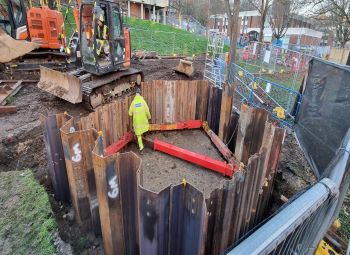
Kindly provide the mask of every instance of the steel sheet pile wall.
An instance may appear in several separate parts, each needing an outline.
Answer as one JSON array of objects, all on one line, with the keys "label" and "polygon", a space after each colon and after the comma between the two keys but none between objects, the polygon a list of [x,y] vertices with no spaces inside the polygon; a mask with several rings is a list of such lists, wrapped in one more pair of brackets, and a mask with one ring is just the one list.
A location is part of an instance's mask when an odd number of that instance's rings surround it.
[{"label": "steel sheet pile wall", "polygon": [[[153,81],[142,85],[142,93],[149,104],[152,115],[152,123],[167,123],[195,119],[205,119],[210,116],[212,126],[224,126],[219,131],[226,137],[234,131],[229,129],[237,126],[236,157],[242,163],[241,170],[234,175],[233,180],[227,180],[207,198],[198,190],[189,183],[172,185],[157,194],[143,188],[141,161],[134,153],[121,154],[104,157],[104,148],[117,140],[130,129],[130,120],[127,114],[131,98],[125,98],[100,108],[79,121],[73,118],[66,119],[61,131],[61,137],[73,205],[76,212],[78,222],[87,229],[99,231],[100,222],[104,242],[105,254],[112,254],[152,254],[219,254],[245,234],[262,219],[271,194],[273,180],[285,131],[268,122],[269,114],[264,110],[255,109],[243,105],[238,123],[228,125],[226,120],[220,123],[220,111],[225,108],[227,112],[221,114],[228,121],[232,115],[230,107],[232,100],[228,98],[232,93],[224,90],[223,107],[221,103],[222,92],[209,87],[206,81]],[[98,131],[102,131],[102,135],[98,135]],[[208,106],[208,101],[214,104]]]},{"label": "steel sheet pile wall", "polygon": [[72,203],[75,210],[75,216],[78,223],[86,230],[94,230],[96,234],[100,232],[100,228],[98,208],[98,204],[96,194],[95,178],[93,170],[92,159],[91,153],[94,147],[97,136],[96,130],[92,129],[82,130],[79,128],[80,124],[75,119],[70,118],[61,129],[61,136],[65,159],[66,165],[66,169],[68,177]]},{"label": "steel sheet pile wall", "polygon": [[170,186],[157,194],[147,190],[142,187],[142,172],[140,172],[138,190],[139,197],[140,247],[143,254],[202,254],[204,250],[204,246],[207,218],[203,194],[189,183]]},{"label": "steel sheet pile wall", "polygon": [[80,119],[81,130],[94,129],[98,131],[102,131],[104,139],[104,145],[107,146],[117,141],[126,133],[131,130],[131,120],[128,115],[128,110],[133,98],[131,95],[122,99],[119,99],[109,104],[98,107],[95,111],[91,113],[87,116]]},{"label": "steel sheet pile wall", "polygon": [[278,161],[284,138],[285,130],[275,126],[268,121],[269,113],[262,109],[255,109],[243,104],[239,121],[235,155],[237,159],[245,165],[244,169],[234,175],[234,182],[227,181],[222,188],[212,192],[210,198],[206,201],[209,214],[206,246],[207,254],[220,254],[245,234],[262,220],[267,208],[272,191],[274,175],[277,168]]},{"label": "steel sheet pile wall", "polygon": [[59,130],[71,117],[65,114],[58,114],[49,116],[40,115],[40,119],[43,130],[43,136],[47,154],[48,162],[48,172],[50,177],[52,181],[53,190],[54,194],[56,200],[66,202],[70,201],[70,196],[67,176],[63,150],[60,134]]},{"label": "steel sheet pile wall", "polygon": [[[135,244],[143,254],[220,254],[261,221],[268,204],[272,189],[273,179],[286,130],[273,126],[268,120],[269,114],[264,110],[254,109],[244,105],[242,109],[236,148],[246,166],[239,172],[234,175],[234,180],[225,182],[222,188],[218,188],[212,192],[209,198],[205,200],[203,194],[189,183],[183,184],[171,185],[157,194],[142,187],[142,170],[140,170],[137,177],[137,190],[129,190],[129,202],[138,213],[138,223],[139,243]],[[99,174],[102,175],[103,191],[105,197],[110,191],[108,187],[113,186],[106,175],[110,169],[115,169],[115,163],[111,162],[111,157],[98,156],[98,147],[95,147],[95,158],[99,163]],[[102,232],[109,237],[104,237],[106,242],[113,240],[118,243],[124,240],[122,235],[114,234],[109,230],[114,223],[102,225]],[[112,204],[100,204],[100,214],[113,208]],[[130,220],[125,219],[121,226],[134,228]],[[113,252],[107,254],[123,254],[123,250],[117,250],[113,248]],[[122,211],[117,211],[122,215],[129,215],[121,205]],[[118,178],[120,187],[126,184]],[[129,187],[136,181],[132,179],[129,183]],[[141,163],[137,156],[133,156],[137,162]],[[260,126],[262,131],[256,132]]]},{"label": "steel sheet pile wall", "polygon": [[207,120],[207,114],[208,100],[209,88],[208,81],[201,80],[193,81],[157,81],[144,82],[141,87],[143,96],[148,104],[152,118],[150,122],[158,124],[165,123],[171,123],[188,120]]},{"label": "steel sheet pile wall", "polygon": [[221,89],[217,87],[210,86],[209,90],[208,99],[207,120],[209,126],[211,130],[212,130],[217,134],[219,134],[220,116],[222,96],[222,89]]},{"label": "steel sheet pile wall", "polygon": [[101,219],[101,224],[105,254],[126,254],[130,255],[135,254],[139,254],[138,235],[137,204],[137,181],[136,174],[141,165],[141,160],[134,153],[116,154],[108,157],[104,157],[99,154],[98,146],[93,153],[94,169],[96,180],[97,193],[99,204]]}]

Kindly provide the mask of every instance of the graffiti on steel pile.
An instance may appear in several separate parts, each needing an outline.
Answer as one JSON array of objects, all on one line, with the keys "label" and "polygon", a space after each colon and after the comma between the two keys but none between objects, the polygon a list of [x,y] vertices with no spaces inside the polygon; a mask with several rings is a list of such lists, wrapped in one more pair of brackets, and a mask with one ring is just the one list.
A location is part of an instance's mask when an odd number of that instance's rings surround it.
[{"label": "graffiti on steel pile", "polygon": [[108,192],[108,197],[112,199],[117,198],[118,194],[119,196],[118,178],[115,172],[115,169],[113,164],[109,164],[107,168],[107,174]]},{"label": "graffiti on steel pile", "polygon": [[74,154],[72,158],[73,161],[77,163],[78,162],[80,162],[82,158],[81,154],[80,145],[81,144],[77,143],[73,146],[73,150]]}]

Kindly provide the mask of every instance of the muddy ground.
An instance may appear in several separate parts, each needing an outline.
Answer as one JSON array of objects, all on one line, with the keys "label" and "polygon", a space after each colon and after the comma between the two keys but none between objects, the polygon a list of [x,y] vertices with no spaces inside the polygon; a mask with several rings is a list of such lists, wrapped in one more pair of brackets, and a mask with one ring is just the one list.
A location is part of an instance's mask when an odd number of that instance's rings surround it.
[{"label": "muddy ground", "polygon": [[[77,117],[86,115],[90,112],[81,105],[73,105],[48,94],[31,85],[25,85],[15,97],[11,98],[9,105],[17,105],[17,114],[0,115],[0,171],[10,171],[31,168],[35,176],[47,189],[50,194],[50,184],[47,174],[47,160],[39,118],[41,113],[45,115],[59,113],[66,111],[70,114]],[[158,191],[172,183],[179,183],[184,178],[207,194],[213,189],[219,186],[222,179],[221,175],[194,166],[179,160],[175,160],[169,156],[154,151],[150,157],[143,155],[145,172],[144,185],[154,191]],[[286,139],[283,149],[277,180],[275,185],[277,193],[274,200],[276,205],[281,205],[280,193],[288,199],[299,190],[305,188],[316,180],[313,176],[293,135],[289,134]],[[50,202],[59,226],[59,233],[62,240],[72,245],[75,254],[103,254],[101,238],[90,234],[83,234],[72,218],[72,210],[71,206],[58,203],[51,197]],[[206,155],[219,159],[222,158],[202,131],[185,131],[180,133],[171,132],[156,134],[161,139]],[[173,70],[178,63],[179,59],[161,59],[159,60],[145,60],[132,63],[134,67],[141,70],[145,73],[145,80],[164,79],[173,80],[190,79],[185,76],[177,73]],[[38,79],[38,75],[20,72],[11,74],[0,73],[0,79],[6,79],[22,77],[22,79]],[[193,79],[201,79],[204,66],[204,57],[194,60],[195,73]],[[131,149],[137,151],[136,145],[131,145]]]},{"label": "muddy ground", "polygon": [[[184,179],[202,192],[207,198],[213,190],[221,187],[224,180],[228,180],[223,175],[192,164],[163,153],[146,148],[142,155],[139,154],[137,145],[131,144],[127,150],[131,150],[138,154],[142,158],[143,176],[143,186],[148,189],[157,193],[172,184],[179,184]],[[219,160],[224,161],[220,154],[204,131],[200,130],[185,130],[183,131],[171,131],[154,133],[146,136],[152,140],[156,138],[168,143],[172,144],[191,151],[197,153]]]}]

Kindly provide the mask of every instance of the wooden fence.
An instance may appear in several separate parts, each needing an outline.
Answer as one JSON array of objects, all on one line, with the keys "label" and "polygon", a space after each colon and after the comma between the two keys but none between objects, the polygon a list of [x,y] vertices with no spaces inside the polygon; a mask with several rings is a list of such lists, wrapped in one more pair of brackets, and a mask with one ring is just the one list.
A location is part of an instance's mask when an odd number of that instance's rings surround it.
[{"label": "wooden fence", "polygon": [[[266,111],[243,105],[239,119],[232,109],[232,88],[226,87],[224,92],[210,86],[204,81],[154,81],[142,84],[142,93],[149,105],[152,116],[152,123],[170,123],[191,119],[208,120],[210,125],[216,129],[226,143],[235,133],[235,156],[243,164],[240,171],[235,174],[232,180],[225,181],[223,186],[213,191],[208,198],[190,184],[170,186],[156,194],[142,187],[142,162],[134,153],[128,153],[104,157],[102,148],[116,141],[132,127],[127,111],[132,98],[125,98],[99,108],[94,112],[78,120],[72,118],[66,119],[61,131],[61,138],[72,201],[79,223],[99,233],[100,223],[106,254],[145,254],[220,254],[261,221],[268,205],[272,190],[273,181],[285,132],[269,122],[269,115]],[[98,137],[98,131],[102,131],[103,135]]]}]

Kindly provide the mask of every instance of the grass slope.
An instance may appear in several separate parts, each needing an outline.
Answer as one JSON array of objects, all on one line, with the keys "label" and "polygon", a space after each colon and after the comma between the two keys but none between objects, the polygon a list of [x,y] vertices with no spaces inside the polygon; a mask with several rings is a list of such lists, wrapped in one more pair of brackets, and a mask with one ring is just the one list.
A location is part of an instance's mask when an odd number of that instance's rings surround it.
[{"label": "grass slope", "polygon": [[342,236],[347,240],[345,241],[349,241],[350,237],[350,190],[349,188],[340,212],[339,217],[341,223],[341,227],[340,229]]},{"label": "grass slope", "polygon": [[44,189],[35,179],[30,170],[23,171],[0,172],[0,254],[14,254],[18,255],[23,254],[34,254],[38,255],[55,254],[56,250],[53,241],[53,235],[57,230],[57,225],[50,206],[48,195]]},{"label": "grass slope", "polygon": [[73,8],[71,7],[62,6],[61,12],[63,16],[64,22],[65,34],[67,39],[67,43],[68,43],[71,36],[74,32],[76,29],[75,19],[74,16],[73,12]]},{"label": "grass slope", "polygon": [[160,55],[180,55],[189,56],[206,53],[207,38],[170,26],[147,20],[143,20],[134,18],[127,18],[127,23],[131,31],[131,42],[132,50],[155,51]]}]

